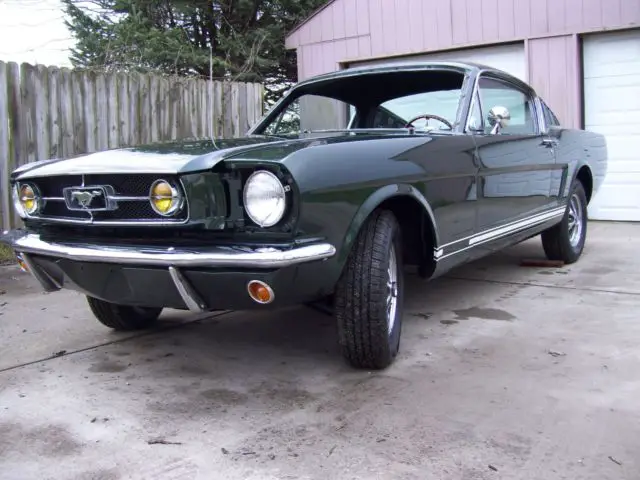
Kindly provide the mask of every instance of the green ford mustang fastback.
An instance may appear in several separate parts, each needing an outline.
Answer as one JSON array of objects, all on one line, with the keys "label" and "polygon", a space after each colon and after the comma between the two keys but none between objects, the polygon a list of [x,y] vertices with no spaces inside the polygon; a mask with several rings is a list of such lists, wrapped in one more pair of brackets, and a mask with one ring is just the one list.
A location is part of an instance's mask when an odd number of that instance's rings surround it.
[{"label": "green ford mustang fastback", "polygon": [[503,72],[477,64],[448,62],[397,65],[345,70],[297,83],[244,138],[207,140],[127,148],[28,164],[11,173],[15,207],[25,227],[3,233],[0,240],[13,248],[22,268],[32,274],[46,291],[72,288],[86,295],[90,309],[102,324],[117,330],[144,328],[156,321],[163,307],[196,311],[262,309],[302,304],[319,308],[337,317],[339,343],[346,359],[355,367],[375,369],[389,367],[399,351],[403,311],[403,266],[414,265],[423,277],[434,278],[455,267],[539,234],[548,258],[573,263],[580,257],[587,236],[587,206],[606,174],[607,150],[603,135],[565,127],[530,86]]}]

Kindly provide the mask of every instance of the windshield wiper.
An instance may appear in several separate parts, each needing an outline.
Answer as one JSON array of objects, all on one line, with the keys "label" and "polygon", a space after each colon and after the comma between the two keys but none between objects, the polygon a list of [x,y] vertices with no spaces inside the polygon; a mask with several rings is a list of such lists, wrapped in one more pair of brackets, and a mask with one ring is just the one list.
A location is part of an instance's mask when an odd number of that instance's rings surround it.
[{"label": "windshield wiper", "polygon": [[271,134],[267,134],[264,133],[260,134],[254,134],[251,136],[256,136],[272,138],[277,138],[285,140],[289,140],[291,138],[281,135]]},{"label": "windshield wiper", "polygon": [[407,134],[424,133],[420,131],[416,132],[416,130],[411,128],[359,128],[355,129],[333,129],[311,130],[305,130],[300,133],[306,134],[315,133],[370,133],[374,134],[381,133],[409,133]]}]

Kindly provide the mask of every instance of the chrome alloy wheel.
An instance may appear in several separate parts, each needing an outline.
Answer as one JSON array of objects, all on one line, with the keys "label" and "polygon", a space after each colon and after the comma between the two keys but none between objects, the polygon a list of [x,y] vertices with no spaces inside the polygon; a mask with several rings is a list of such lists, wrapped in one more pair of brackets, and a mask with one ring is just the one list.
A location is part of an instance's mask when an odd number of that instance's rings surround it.
[{"label": "chrome alloy wheel", "polygon": [[387,271],[388,275],[387,286],[387,301],[388,333],[391,336],[396,320],[397,301],[398,293],[398,272],[395,247],[392,244],[389,254],[389,262]]},{"label": "chrome alloy wheel", "polygon": [[574,193],[571,197],[569,206],[568,217],[568,227],[569,241],[572,247],[575,247],[579,244],[584,226],[584,218],[582,204],[580,197]]}]

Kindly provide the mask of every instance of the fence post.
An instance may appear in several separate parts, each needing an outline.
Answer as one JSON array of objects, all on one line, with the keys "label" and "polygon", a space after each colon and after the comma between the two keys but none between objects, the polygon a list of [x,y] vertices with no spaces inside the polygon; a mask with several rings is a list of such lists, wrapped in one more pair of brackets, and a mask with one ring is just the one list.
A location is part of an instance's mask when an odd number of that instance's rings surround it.
[{"label": "fence post", "polygon": [[11,226],[12,206],[10,189],[8,187],[9,183],[10,163],[11,165],[9,142],[9,106],[8,89],[7,66],[5,63],[0,61],[0,230],[9,229]]}]

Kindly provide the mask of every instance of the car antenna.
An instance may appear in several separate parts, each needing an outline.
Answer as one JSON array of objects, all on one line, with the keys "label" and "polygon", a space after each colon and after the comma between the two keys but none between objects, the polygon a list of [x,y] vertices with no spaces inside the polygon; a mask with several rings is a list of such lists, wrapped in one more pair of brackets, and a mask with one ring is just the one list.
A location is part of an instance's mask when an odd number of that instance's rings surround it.
[{"label": "car antenna", "polygon": [[213,143],[214,149],[218,149],[215,138],[214,131],[213,99],[213,50],[212,43],[210,40],[209,50],[210,48],[209,69],[209,111],[210,115],[209,120],[209,134],[211,142]]}]

